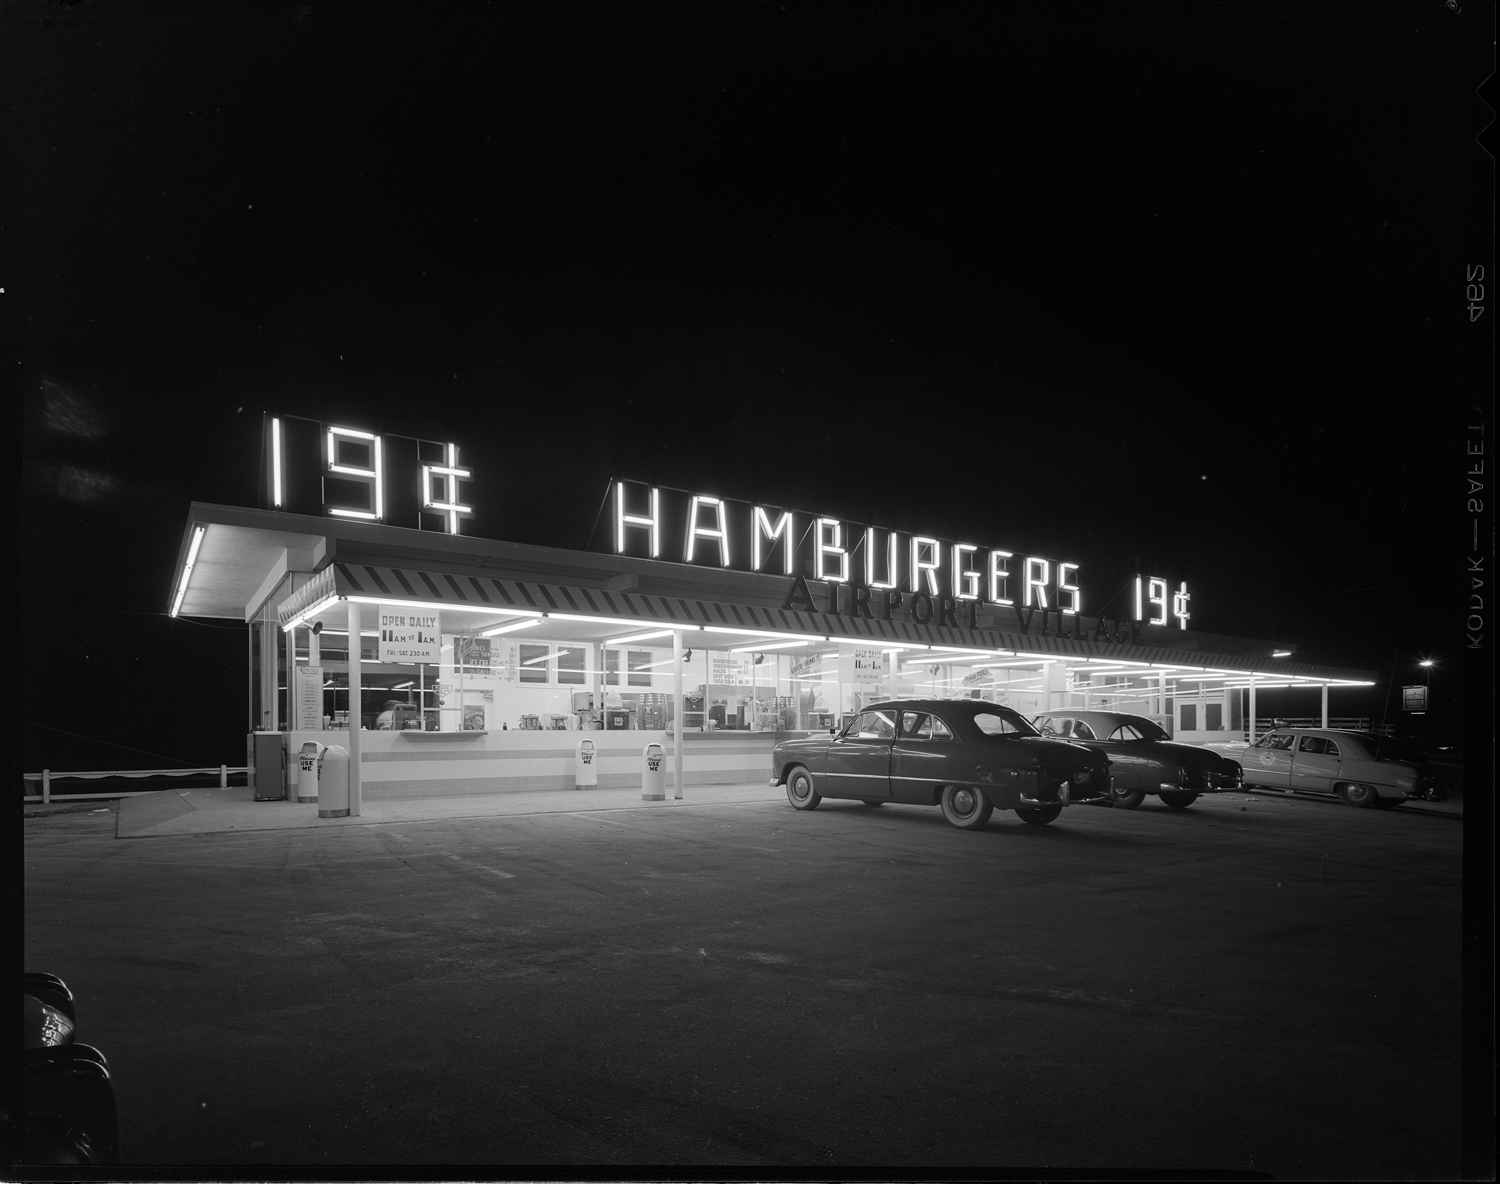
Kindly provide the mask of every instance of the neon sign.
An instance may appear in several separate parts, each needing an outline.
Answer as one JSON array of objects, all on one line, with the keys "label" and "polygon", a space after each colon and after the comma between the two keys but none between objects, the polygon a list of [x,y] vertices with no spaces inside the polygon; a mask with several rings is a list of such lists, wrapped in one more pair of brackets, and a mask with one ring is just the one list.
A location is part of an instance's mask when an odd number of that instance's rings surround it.
[{"label": "neon sign", "polygon": [[267,508],[293,513],[414,526],[456,535],[475,512],[465,487],[475,480],[473,467],[460,463],[458,445],[391,434],[379,434],[351,426],[321,423],[295,416],[277,415],[266,419],[264,495]]}]

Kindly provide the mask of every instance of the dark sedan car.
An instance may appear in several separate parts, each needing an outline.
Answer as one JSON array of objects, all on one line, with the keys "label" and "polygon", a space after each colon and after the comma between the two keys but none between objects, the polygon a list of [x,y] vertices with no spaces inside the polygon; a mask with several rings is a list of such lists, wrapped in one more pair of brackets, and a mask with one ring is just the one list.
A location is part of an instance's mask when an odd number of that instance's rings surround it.
[{"label": "dark sedan car", "polygon": [[1157,795],[1168,806],[1182,809],[1192,804],[1201,793],[1224,792],[1242,787],[1243,771],[1238,762],[1203,748],[1172,741],[1164,729],[1148,718],[1128,713],[1066,709],[1041,713],[1034,721],[1043,734],[1080,743],[1103,753],[1111,762],[1114,805],[1134,809],[1148,794]]},{"label": "dark sedan car", "polygon": [[984,827],[994,809],[1015,810],[1024,821],[1037,825],[1049,824],[1068,804],[1108,800],[1109,770],[1107,758],[1079,745],[1046,739],[1019,714],[1007,708],[976,700],[913,700],[875,704],[862,711],[838,733],[785,741],[773,748],[774,784],[785,784],[789,802],[799,810],[815,809],[823,797],[859,800],[874,806],[887,801],[939,806],[948,822],[964,830]]}]

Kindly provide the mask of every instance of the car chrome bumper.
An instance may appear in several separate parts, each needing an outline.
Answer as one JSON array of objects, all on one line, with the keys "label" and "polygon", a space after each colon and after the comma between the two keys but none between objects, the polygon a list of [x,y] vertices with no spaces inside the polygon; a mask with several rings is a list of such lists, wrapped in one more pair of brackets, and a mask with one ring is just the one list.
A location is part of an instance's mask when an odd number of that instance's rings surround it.
[{"label": "car chrome bumper", "polygon": [[1039,807],[1055,805],[1088,804],[1109,800],[1110,794],[1096,792],[1091,786],[1074,789],[1070,782],[1064,782],[1058,788],[1055,797],[1039,797],[1024,793],[1019,794],[1019,802],[1026,807]]}]

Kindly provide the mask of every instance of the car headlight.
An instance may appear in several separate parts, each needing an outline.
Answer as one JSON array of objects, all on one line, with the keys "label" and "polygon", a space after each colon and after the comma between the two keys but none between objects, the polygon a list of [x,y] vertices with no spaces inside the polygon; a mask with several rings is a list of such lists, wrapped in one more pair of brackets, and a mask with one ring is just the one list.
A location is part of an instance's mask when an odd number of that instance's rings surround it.
[{"label": "car headlight", "polygon": [[30,995],[24,995],[25,1049],[63,1046],[71,1042],[74,1034],[74,1024],[65,1014]]}]

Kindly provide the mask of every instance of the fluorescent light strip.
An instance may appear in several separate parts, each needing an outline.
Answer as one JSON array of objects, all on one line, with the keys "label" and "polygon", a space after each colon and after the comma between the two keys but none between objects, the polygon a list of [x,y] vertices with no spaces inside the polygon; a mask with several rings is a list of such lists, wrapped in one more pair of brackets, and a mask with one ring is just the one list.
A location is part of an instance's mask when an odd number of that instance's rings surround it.
[{"label": "fluorescent light strip", "polygon": [[540,623],[538,619],[528,618],[481,632],[480,637],[491,637],[535,626]]},{"label": "fluorescent light strip", "polygon": [[622,645],[670,636],[678,631],[669,628],[657,631],[642,633],[607,639],[601,644],[610,645]]},{"label": "fluorescent light strip", "polygon": [[174,618],[178,615],[205,532],[206,528],[202,526],[195,526],[194,532],[185,561],[183,570],[169,616]]},{"label": "fluorescent light strip", "polygon": [[734,653],[756,652],[777,650],[804,646],[811,643],[804,641],[782,641],[765,644],[753,644],[748,646],[732,648],[729,652]]},{"label": "fluorescent light strip", "polygon": [[330,594],[303,611],[282,627],[284,632],[289,632],[293,629],[305,624],[308,618],[312,617],[338,602],[338,597]]}]

